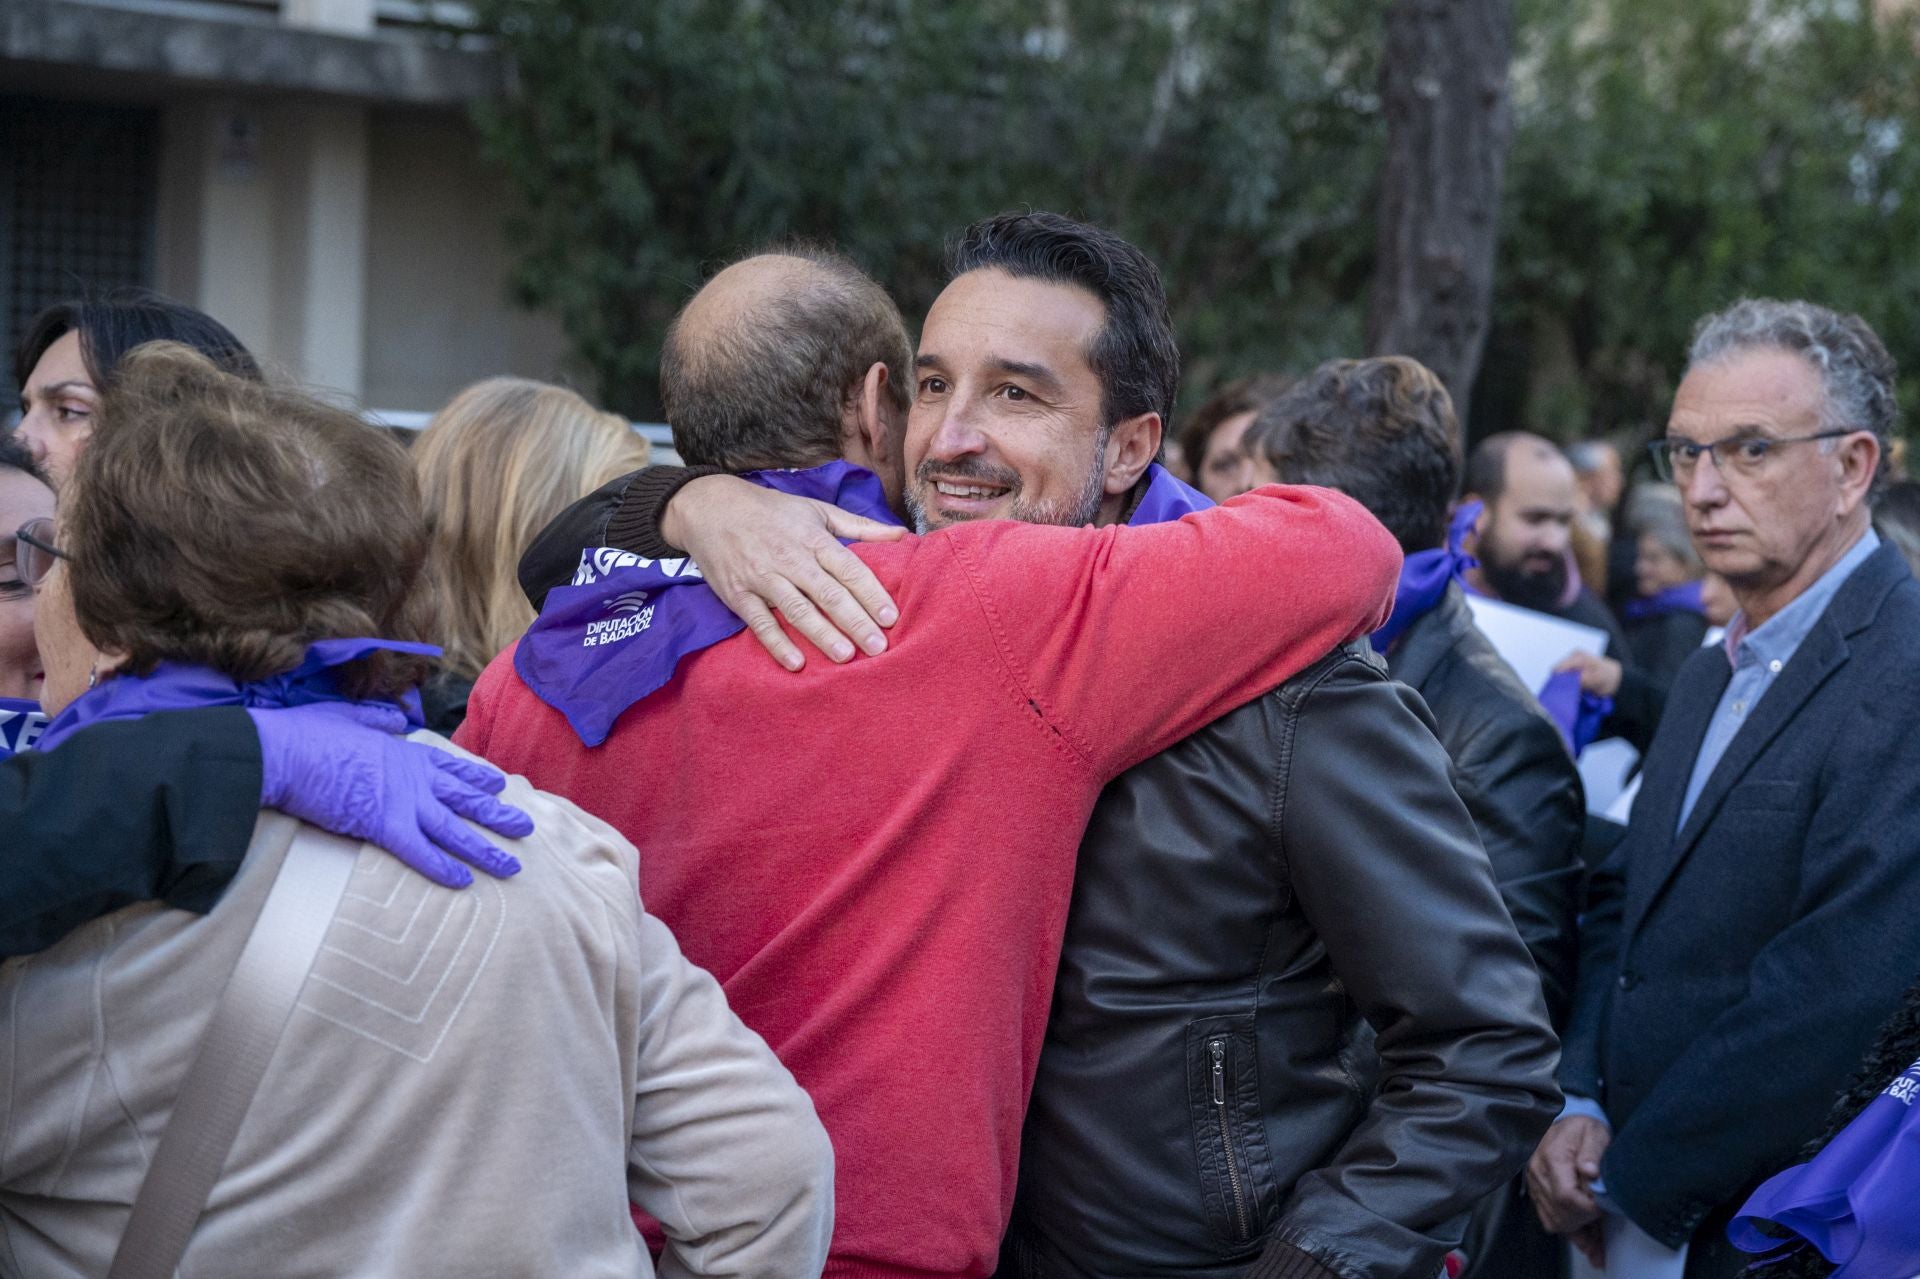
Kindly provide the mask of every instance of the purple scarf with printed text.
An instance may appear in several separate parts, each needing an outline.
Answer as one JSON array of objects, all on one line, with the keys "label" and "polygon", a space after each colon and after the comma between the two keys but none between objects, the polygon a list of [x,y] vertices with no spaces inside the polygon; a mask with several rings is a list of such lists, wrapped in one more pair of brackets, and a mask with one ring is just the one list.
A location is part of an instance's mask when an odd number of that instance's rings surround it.
[{"label": "purple scarf with printed text", "polygon": [[[739,633],[745,626],[706,584],[698,566],[687,558],[652,560],[615,548],[585,548],[572,584],[550,590],[541,613],[518,644],[513,661],[517,674],[536,695],[560,712],[587,747],[600,746],[624,711],[668,682],[682,659]],[[878,478],[865,469],[840,461],[812,468],[747,472],[740,477],[766,488],[829,503],[855,514],[897,526]]]},{"label": "purple scarf with printed text", "polygon": [[[562,714],[585,746],[600,746],[625,711],[667,683],[683,659],[739,633],[745,626],[707,586],[698,566],[688,559],[650,560],[613,547],[585,548],[572,584],[549,591],[545,606],[515,651],[515,670],[533,693]],[[878,522],[898,525],[878,478],[865,469],[840,461],[813,468],[748,472],[740,477],[765,488],[826,502]],[[1210,507],[1213,502],[1156,464],[1149,469],[1146,488],[1128,523],[1134,525],[1157,523]]]},{"label": "purple scarf with printed text", "polygon": [[1809,1244],[1837,1267],[1833,1279],[1883,1279],[1920,1274],[1920,1104],[1920,1061],[1901,1073],[1812,1160],[1777,1174],[1757,1189],[1727,1227],[1729,1241],[1746,1252],[1782,1251],[1757,1263],[1764,1275],[1766,1263]]},{"label": "purple scarf with printed text", "polygon": [[38,702],[22,699],[0,698],[0,759],[34,748],[49,722]]}]

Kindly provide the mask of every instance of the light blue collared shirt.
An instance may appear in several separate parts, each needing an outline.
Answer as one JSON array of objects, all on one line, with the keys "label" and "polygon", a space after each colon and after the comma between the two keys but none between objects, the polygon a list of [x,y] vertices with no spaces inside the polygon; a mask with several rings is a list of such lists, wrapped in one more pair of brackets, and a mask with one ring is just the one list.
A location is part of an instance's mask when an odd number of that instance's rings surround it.
[{"label": "light blue collared shirt", "polygon": [[1710,722],[1698,752],[1675,830],[1683,828],[1700,795],[1724,753],[1852,572],[1880,546],[1880,540],[1870,526],[1859,540],[1813,584],[1760,626],[1747,633],[1743,615],[1736,615],[1728,628],[1726,642],[1733,673]]}]

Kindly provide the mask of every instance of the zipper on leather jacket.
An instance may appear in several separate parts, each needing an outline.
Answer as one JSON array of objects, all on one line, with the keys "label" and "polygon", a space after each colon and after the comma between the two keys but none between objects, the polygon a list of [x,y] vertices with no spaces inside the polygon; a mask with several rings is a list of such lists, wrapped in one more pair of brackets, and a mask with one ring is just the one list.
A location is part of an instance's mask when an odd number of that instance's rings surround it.
[{"label": "zipper on leather jacket", "polygon": [[1232,1139],[1225,1076],[1226,1037],[1214,1037],[1208,1041],[1211,1064],[1212,1099],[1219,1125],[1220,1138],[1225,1159],[1234,1218],[1242,1239],[1250,1237],[1251,1231],[1241,1170]]}]

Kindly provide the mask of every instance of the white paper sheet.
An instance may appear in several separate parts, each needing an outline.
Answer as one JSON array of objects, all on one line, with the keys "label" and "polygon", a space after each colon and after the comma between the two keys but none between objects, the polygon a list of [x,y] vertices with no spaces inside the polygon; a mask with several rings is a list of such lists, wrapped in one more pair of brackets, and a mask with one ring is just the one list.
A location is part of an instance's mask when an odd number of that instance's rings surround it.
[{"label": "white paper sheet", "polygon": [[1569,1245],[1569,1279],[1684,1279],[1687,1250],[1685,1246],[1676,1251],[1665,1248],[1623,1216],[1610,1213],[1605,1216],[1605,1246],[1607,1265],[1605,1269],[1597,1269],[1588,1264],[1579,1250]]},{"label": "white paper sheet", "polygon": [[1578,650],[1601,656],[1605,653],[1608,636],[1605,630],[1568,621],[1547,614],[1468,594],[1468,602],[1477,625],[1530,691],[1540,692],[1557,663]]},{"label": "white paper sheet", "polygon": [[[1582,779],[1588,811],[1625,823],[1625,815],[1616,816],[1614,809],[1627,787],[1628,775],[1640,759],[1637,750],[1622,738],[1607,738],[1591,743],[1581,755],[1578,762],[1578,770]],[[1637,775],[1634,780],[1637,789]]]}]

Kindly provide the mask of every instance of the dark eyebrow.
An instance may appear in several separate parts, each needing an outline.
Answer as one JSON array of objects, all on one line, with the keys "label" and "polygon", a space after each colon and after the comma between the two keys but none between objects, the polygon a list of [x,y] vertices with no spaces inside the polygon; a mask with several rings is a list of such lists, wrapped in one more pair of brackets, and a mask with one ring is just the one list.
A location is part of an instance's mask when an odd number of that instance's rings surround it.
[{"label": "dark eyebrow", "polygon": [[1058,376],[1044,365],[994,356],[988,362],[990,368],[1004,374],[1025,378],[1038,383],[1051,392],[1058,393],[1063,385]]},{"label": "dark eyebrow", "polygon": [[[1058,375],[1045,365],[998,356],[990,356],[987,361],[988,368],[995,372],[1027,379],[1038,384],[1050,393],[1059,395],[1064,385]],[[916,356],[915,367],[921,370],[942,368],[945,362],[936,354],[921,354]]]}]

